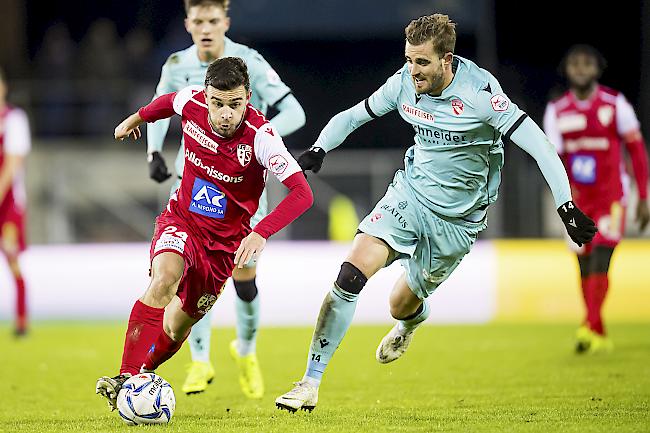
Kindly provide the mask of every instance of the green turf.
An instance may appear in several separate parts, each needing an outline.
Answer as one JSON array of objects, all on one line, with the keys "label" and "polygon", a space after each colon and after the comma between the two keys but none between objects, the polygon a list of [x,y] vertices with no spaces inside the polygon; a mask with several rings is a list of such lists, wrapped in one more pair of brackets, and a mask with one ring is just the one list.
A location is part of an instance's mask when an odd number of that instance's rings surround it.
[{"label": "green turf", "polygon": [[311,328],[264,329],[260,332],[258,352],[266,380],[267,394],[261,401],[249,401],[240,393],[234,364],[228,356],[227,345],[235,332],[231,329],[214,331],[212,352],[217,371],[215,380],[206,393],[187,397],[180,392],[189,351],[186,347],[158,371],[176,389],[177,409],[170,426],[127,427],[94,393],[95,378],[103,374],[115,374],[121,353],[124,325],[84,323],[75,324],[37,323],[30,338],[14,341],[7,324],[0,326],[0,432],[98,432],[121,431],[204,432],[225,431],[248,432],[422,432],[445,431],[472,432],[631,432],[650,431],[650,325],[617,325],[610,328],[617,349],[609,356],[577,356],[571,353],[574,327],[562,325],[428,326],[419,330],[406,357],[390,365],[379,365],[374,358],[376,345],[389,327],[353,327],[328,369],[315,412],[291,414],[274,409],[273,400],[303,374]]}]

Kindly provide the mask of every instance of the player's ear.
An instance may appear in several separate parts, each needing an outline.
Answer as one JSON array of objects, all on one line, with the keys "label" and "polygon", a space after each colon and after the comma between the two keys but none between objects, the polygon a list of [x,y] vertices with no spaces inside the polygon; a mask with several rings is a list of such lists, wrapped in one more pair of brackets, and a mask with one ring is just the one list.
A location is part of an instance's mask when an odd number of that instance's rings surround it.
[{"label": "player's ear", "polygon": [[247,96],[247,102],[250,101],[250,100],[252,96],[252,90],[249,90]]},{"label": "player's ear", "polygon": [[229,30],[230,26],[230,17],[226,17],[224,21],[225,27],[225,32],[227,32]]},{"label": "player's ear", "polygon": [[184,20],[184,26],[187,32],[190,33],[191,33],[189,27],[189,19],[186,17]]},{"label": "player's ear", "polygon": [[442,58],[443,62],[443,66],[446,66],[444,67],[451,65],[451,64],[453,60],[453,53],[449,52],[446,52]]}]

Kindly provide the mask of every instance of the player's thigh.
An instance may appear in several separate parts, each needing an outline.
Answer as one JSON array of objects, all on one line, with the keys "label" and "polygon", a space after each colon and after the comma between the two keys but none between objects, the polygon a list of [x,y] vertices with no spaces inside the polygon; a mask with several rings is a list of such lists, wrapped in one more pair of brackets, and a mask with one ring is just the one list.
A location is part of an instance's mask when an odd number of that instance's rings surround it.
[{"label": "player's thigh", "polygon": [[20,234],[18,226],[13,222],[7,221],[2,224],[0,230],[1,230],[2,242],[2,249],[7,256],[15,256],[19,251],[19,238]]},{"label": "player's thigh", "polygon": [[238,281],[248,281],[252,280],[256,278],[256,265],[252,264],[250,265],[248,264],[242,268],[234,268],[232,275],[233,280]]},{"label": "player's thigh", "polygon": [[388,244],[382,240],[365,233],[359,233],[354,237],[352,248],[345,260],[356,267],[368,278],[374,275],[377,271],[385,266],[389,261],[389,259],[394,253]]},{"label": "player's thigh", "polygon": [[413,291],[408,285],[405,272],[397,280],[389,298],[390,312],[394,318],[399,319],[409,316],[415,312],[423,302]]},{"label": "player's thigh", "polygon": [[[388,187],[386,193],[377,203],[373,209],[360,223],[359,230],[367,236],[357,235],[353,244],[353,249],[348,259],[368,276],[374,274],[378,269],[391,263],[398,258],[410,257],[414,253],[418,240],[421,227],[421,206],[413,196],[409,188],[403,181],[403,172],[398,170],[393,181]],[[372,273],[369,275],[361,268],[359,264]],[[371,255],[373,251],[377,253]]]},{"label": "player's thigh", "polygon": [[164,313],[163,326],[166,333],[175,341],[179,341],[185,338],[189,333],[191,328],[198,320],[198,319],[187,314],[182,308],[183,304],[178,296],[174,296],[166,308]]},{"label": "player's thigh", "polygon": [[464,222],[454,223],[431,213],[426,222],[426,229],[419,241],[415,252],[411,258],[401,261],[406,271],[406,282],[417,297],[423,300],[436,290],[451,274],[458,266],[464,257],[471,249],[480,231],[485,227],[485,223],[472,223]]}]

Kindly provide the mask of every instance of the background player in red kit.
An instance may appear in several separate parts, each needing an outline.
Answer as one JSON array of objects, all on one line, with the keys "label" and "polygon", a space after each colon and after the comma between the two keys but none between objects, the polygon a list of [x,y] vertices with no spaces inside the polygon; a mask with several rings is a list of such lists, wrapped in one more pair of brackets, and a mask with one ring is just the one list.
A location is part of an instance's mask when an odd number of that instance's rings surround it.
[{"label": "background player in red kit", "polygon": [[[226,57],[215,61],[207,68],[205,86],[192,86],[160,97],[127,118],[115,130],[115,139],[140,138],[139,124],[181,114],[185,148],[185,164],[181,185],[157,220],[151,247],[151,280],[148,289],[133,307],[127,329],[120,374],[112,378],[104,376],[97,381],[96,392],[107,398],[110,407],[115,408],[117,393],[126,378],[141,371],[152,371],[178,351],[194,323],[203,317],[216,301],[235,266],[241,267],[263,250],[267,238],[287,225],[311,206],[313,199],[311,191],[298,164],[286,149],[278,133],[262,114],[249,104],[251,94],[248,72],[242,58]],[[267,170],[271,171],[290,191],[283,201],[251,231],[250,218],[256,211],[264,185]]]},{"label": "background player in red kit", "polygon": [[612,350],[612,343],[607,337],[601,314],[602,307],[608,290],[608,270],[613,251],[623,236],[626,204],[626,175],[621,143],[624,143],[631,160],[640,199],[635,211],[635,218],[642,232],[650,220],[650,214],[647,201],[648,159],[638,120],[631,106],[622,93],[597,83],[605,66],[605,60],[596,49],[587,45],[576,45],[569,50],[564,59],[562,66],[570,87],[561,97],[549,103],[544,116],[545,133],[555,143],[567,169],[575,203],[590,217],[596,221],[599,230],[592,242],[577,250],[582,282],[582,290],[587,312],[586,319],[577,332],[576,352],[606,352]]},{"label": "background player in red kit", "polygon": [[14,331],[16,336],[25,336],[27,328],[26,289],[18,259],[19,255],[25,248],[25,220],[26,199],[23,168],[25,157],[29,152],[31,145],[29,126],[27,116],[21,109],[8,105],[6,101],[7,89],[7,84],[2,70],[0,70],[0,226],[1,248],[7,260],[15,282],[16,290],[16,318]]}]

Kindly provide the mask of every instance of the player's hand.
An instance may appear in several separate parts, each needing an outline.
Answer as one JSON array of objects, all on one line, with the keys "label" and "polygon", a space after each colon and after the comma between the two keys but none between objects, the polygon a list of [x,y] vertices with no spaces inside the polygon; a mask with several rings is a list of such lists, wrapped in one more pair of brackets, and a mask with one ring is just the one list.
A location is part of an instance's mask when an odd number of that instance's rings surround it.
[{"label": "player's hand", "polygon": [[636,210],[636,220],[639,224],[639,228],[642,233],[647,226],[650,221],[650,211],[647,200],[639,199]]},{"label": "player's hand", "polygon": [[326,153],[322,148],[313,146],[310,149],[304,152],[300,155],[298,159],[298,163],[303,171],[310,170],[315,173],[316,173],[320,170],[324,160]]},{"label": "player's hand", "polygon": [[572,201],[568,201],[559,207],[557,210],[565,226],[569,236],[578,246],[590,242],[596,234],[598,230],[593,220],[580,211]]},{"label": "player's hand", "polygon": [[115,139],[121,141],[130,136],[135,140],[139,139],[141,136],[141,132],[139,126],[142,120],[137,113],[130,116],[119,124],[115,129],[114,134]]},{"label": "player's hand", "polygon": [[159,183],[163,182],[172,176],[169,172],[164,159],[160,152],[155,151],[155,152],[149,154],[147,159],[149,164],[149,177]]},{"label": "player's hand", "polygon": [[257,259],[266,245],[266,239],[257,233],[253,231],[241,241],[241,243],[235,254],[234,262],[237,268],[243,268],[252,258]]}]

